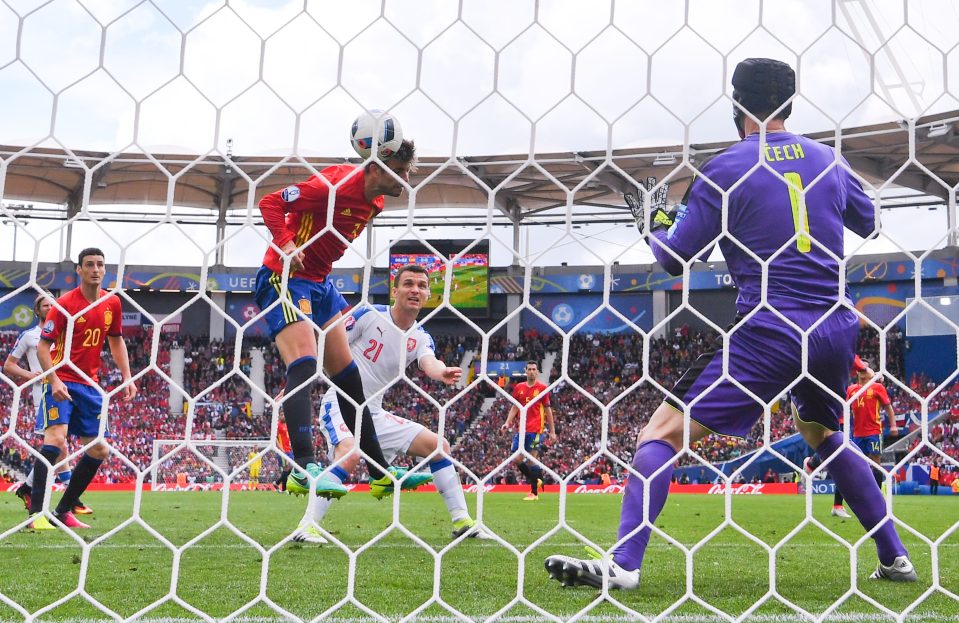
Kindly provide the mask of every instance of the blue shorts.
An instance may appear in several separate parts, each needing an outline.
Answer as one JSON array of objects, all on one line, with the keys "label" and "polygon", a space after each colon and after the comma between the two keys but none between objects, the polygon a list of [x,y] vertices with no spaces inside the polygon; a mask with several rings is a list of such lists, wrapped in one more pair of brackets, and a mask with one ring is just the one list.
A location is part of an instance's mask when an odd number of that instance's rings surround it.
[{"label": "blue shorts", "polygon": [[301,320],[305,317],[310,318],[320,328],[337,314],[349,306],[345,299],[329,281],[318,282],[306,279],[293,277],[288,280],[287,292],[282,292],[282,275],[273,272],[265,266],[261,266],[256,275],[255,286],[255,301],[262,311],[281,298],[283,302],[270,309],[264,316],[269,327],[270,337],[274,338],[286,326]]},{"label": "blue shorts", "polygon": [[[524,438],[524,449],[529,452],[534,452],[539,450],[542,443],[545,439],[547,435],[543,433],[526,432]],[[514,433],[514,434],[511,446],[511,452],[515,452],[519,446],[519,433]]]},{"label": "blue shorts", "polygon": [[859,437],[852,436],[853,443],[867,456],[882,454],[882,439],[881,435],[871,435],[873,436]]},{"label": "blue shorts", "polygon": [[[71,396],[71,400],[56,401],[53,397],[50,383],[45,383],[42,396],[40,409],[37,415],[36,430],[44,430],[50,426],[66,424],[68,435],[84,437],[96,437],[99,433],[101,412],[103,404],[103,397],[98,389],[89,385],[73,382],[64,382]],[[105,438],[111,436],[108,427],[104,433]]]},{"label": "blue shorts", "polygon": [[[859,325],[858,315],[842,307],[832,312],[808,334],[808,373],[836,395],[832,395],[810,379],[802,376],[802,339],[798,332],[768,310],[761,310],[729,335],[729,376],[723,377],[723,353],[721,349],[702,354],[678,381],[666,401],[680,411],[688,404],[691,418],[709,430],[724,435],[745,437],[763,414],[763,406],[729,379],[734,379],[764,402],[769,403],[793,384],[790,391],[801,421],[818,423],[830,430],[838,431]],[[822,318],[822,310],[788,314],[791,320],[806,331]]]}]

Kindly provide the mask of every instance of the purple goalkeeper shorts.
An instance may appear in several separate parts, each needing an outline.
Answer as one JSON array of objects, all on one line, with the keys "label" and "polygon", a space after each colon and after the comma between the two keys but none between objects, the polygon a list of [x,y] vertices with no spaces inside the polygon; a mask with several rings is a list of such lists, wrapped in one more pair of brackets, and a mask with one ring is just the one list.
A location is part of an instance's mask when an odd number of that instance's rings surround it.
[{"label": "purple goalkeeper shorts", "polygon": [[[854,356],[859,324],[859,317],[849,309],[841,308],[832,312],[808,334],[808,376],[802,376],[802,339],[800,334],[771,312],[763,309],[729,335],[729,376],[723,377],[723,349],[702,354],[678,381],[666,401],[679,410],[689,404],[690,418],[715,433],[745,438],[763,413],[762,405],[731,381],[730,377],[768,404],[789,387],[801,421],[818,423],[831,430],[839,430],[845,392]],[[789,312],[789,319],[806,331],[822,317],[822,310],[813,312]]]}]

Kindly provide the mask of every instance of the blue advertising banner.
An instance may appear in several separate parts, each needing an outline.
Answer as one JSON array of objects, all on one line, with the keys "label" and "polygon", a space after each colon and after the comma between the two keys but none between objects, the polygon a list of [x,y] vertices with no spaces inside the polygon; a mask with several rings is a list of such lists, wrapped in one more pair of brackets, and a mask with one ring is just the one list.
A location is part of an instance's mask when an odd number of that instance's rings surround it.
[{"label": "blue advertising banner", "polygon": [[[605,280],[602,271],[588,273],[538,276],[531,276],[530,292],[541,294],[566,293],[600,293],[604,291]],[[887,261],[871,262],[867,261],[848,265],[847,278],[850,284],[881,282],[909,282],[915,278],[915,263],[911,261]],[[682,278],[663,272],[620,273],[615,271],[611,276],[610,292],[643,292],[657,290],[678,290],[682,288]],[[689,288],[694,290],[733,288],[733,282],[730,274],[724,270],[712,271],[694,271],[690,273]],[[946,261],[935,259],[926,259],[922,264],[922,279],[939,279],[959,276],[959,261]],[[505,275],[499,275],[491,277],[491,293],[523,294],[523,278]]]},{"label": "blue advertising banner", "polygon": [[[878,326],[883,327],[889,324],[906,306],[906,299],[914,296],[914,282],[889,282],[887,283],[863,283],[850,285],[850,295],[857,310]],[[905,330],[905,315],[895,323],[901,328]]]},{"label": "blue advertising banner", "polygon": [[[226,299],[226,311],[228,316],[234,320],[241,326],[248,322],[260,311],[255,302],[252,294],[236,293],[228,293]],[[244,335],[269,337],[269,330],[266,322],[262,317],[244,330]],[[225,325],[225,334],[232,337],[236,334],[233,325],[228,322]]]},{"label": "blue advertising banner", "polygon": [[33,304],[36,293],[33,289],[17,294],[0,302],[0,331],[21,331],[34,325],[36,321],[33,312]]},{"label": "blue advertising banner", "polygon": [[[602,294],[580,294],[575,296],[539,295],[530,297],[531,306],[540,314],[524,309],[521,313],[521,324],[524,329],[535,329],[552,334],[556,331],[546,323],[539,314],[551,319],[561,330],[568,331],[602,306]],[[643,330],[648,331],[652,326],[652,295],[647,293],[627,295],[611,295],[610,304],[617,312]],[[603,308],[586,322],[578,331],[590,333],[609,333],[634,330],[624,319],[613,313],[607,308]]]},{"label": "blue advertising banner", "polygon": [[[577,274],[532,275],[529,291],[537,294],[600,293],[604,291],[605,279],[601,269]],[[199,271],[183,269],[171,272],[133,270],[125,273],[122,284],[124,288],[185,291],[199,291],[201,278]],[[847,276],[850,284],[899,283],[914,280],[916,267],[914,261],[868,261],[849,265]],[[611,276],[610,291],[624,293],[682,289],[682,279],[663,272],[620,272],[617,266]],[[230,273],[211,272],[207,276],[205,289],[232,292],[253,291],[256,267],[247,271]],[[694,290],[734,288],[731,277],[725,270],[713,271],[694,271],[690,273],[689,287]],[[75,287],[76,272],[55,267],[39,269],[36,282],[42,288],[63,290]],[[959,276],[959,261],[927,259],[922,262],[922,279],[940,279]],[[330,279],[342,293],[356,293],[361,291],[363,271],[359,269],[342,269],[332,272]],[[523,294],[523,278],[498,273],[494,268],[489,284],[491,294]],[[0,269],[0,288],[13,289],[29,282],[29,269],[25,264],[9,265]],[[377,271],[371,281],[369,291],[373,294],[387,294],[389,290],[388,276]],[[108,271],[105,282],[110,288],[116,285],[116,272]]]},{"label": "blue advertising banner", "polygon": [[[200,287],[201,274],[184,270],[175,272],[137,271],[128,271],[123,277],[123,287],[129,289],[172,290],[177,291],[198,291]],[[247,273],[208,273],[204,289],[232,292],[253,291],[255,286],[255,268]],[[38,271],[36,282],[39,286],[46,289],[66,290],[76,287],[76,272],[53,269],[42,269]],[[362,271],[354,270],[332,272],[330,279],[341,292],[350,293],[359,291],[362,278]],[[0,288],[16,288],[29,282],[29,270],[6,269],[0,271]],[[388,291],[386,276],[371,283],[371,291],[384,294]],[[117,280],[116,272],[108,270],[104,280],[105,287],[112,288],[116,286]]]},{"label": "blue advertising banner", "polygon": [[[493,377],[503,376],[510,377],[523,377],[525,380],[525,372],[526,360],[518,361],[487,361],[487,375]],[[479,374],[480,370],[480,362],[476,360],[473,364],[474,374]]]},{"label": "blue advertising banner", "polygon": [[[603,293],[605,281],[602,271],[589,273],[541,276],[534,275],[531,279],[530,293],[552,294],[565,293]],[[681,277],[674,277],[663,272],[611,274],[611,292],[647,292],[655,290],[666,290],[681,289],[682,285]],[[690,276],[690,288],[695,290],[702,289],[733,288],[731,276],[725,272],[692,272]],[[490,282],[490,292],[494,294],[523,294],[523,279],[506,275],[492,276]]]}]

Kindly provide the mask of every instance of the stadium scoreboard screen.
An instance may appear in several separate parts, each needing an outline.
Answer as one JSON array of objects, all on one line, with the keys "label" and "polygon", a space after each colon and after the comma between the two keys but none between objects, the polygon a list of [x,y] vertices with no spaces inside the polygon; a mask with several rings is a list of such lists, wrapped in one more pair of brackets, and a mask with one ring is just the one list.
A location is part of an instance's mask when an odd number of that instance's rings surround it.
[{"label": "stadium scoreboard screen", "polygon": [[398,268],[408,264],[415,264],[424,267],[429,273],[431,295],[424,308],[433,309],[442,302],[446,275],[447,261],[451,262],[453,271],[450,289],[450,303],[458,310],[474,313],[487,313],[489,304],[489,241],[457,240],[437,240],[428,242],[438,254],[423,243],[416,241],[397,241],[392,244],[390,250],[390,283]]}]

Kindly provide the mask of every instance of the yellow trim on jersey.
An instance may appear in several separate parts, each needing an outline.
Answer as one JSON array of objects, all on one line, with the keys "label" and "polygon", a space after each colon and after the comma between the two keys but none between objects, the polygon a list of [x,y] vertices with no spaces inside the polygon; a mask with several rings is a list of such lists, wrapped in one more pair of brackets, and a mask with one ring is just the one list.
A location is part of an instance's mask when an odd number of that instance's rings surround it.
[{"label": "yellow trim on jersey", "polygon": [[[300,225],[294,238],[294,244],[298,247],[302,246],[309,238],[312,232],[313,220],[313,214],[308,212],[303,214]],[[295,270],[291,268],[290,273],[291,278],[294,274]]]},{"label": "yellow trim on jersey", "polygon": [[289,290],[287,289],[285,298],[281,288],[282,277],[278,274],[274,272],[268,280],[273,286],[278,296],[281,300],[281,309],[285,320],[288,325],[298,320]]},{"label": "yellow trim on jersey", "polygon": [[[534,409],[539,408],[539,415],[540,423],[539,430],[537,436],[541,435],[545,430],[545,406],[541,400],[534,405]],[[533,399],[538,398],[539,394]]]},{"label": "yellow trim on jersey", "polygon": [[313,217],[312,213],[306,212],[302,217],[300,226],[294,239],[295,244],[299,247],[308,239],[311,232],[312,231]]},{"label": "yellow trim on jersey", "polygon": [[55,342],[55,352],[51,362],[55,365],[61,362],[63,358],[65,350],[65,337],[62,332],[57,338]]}]

